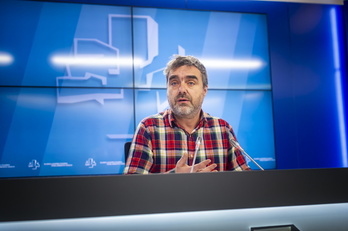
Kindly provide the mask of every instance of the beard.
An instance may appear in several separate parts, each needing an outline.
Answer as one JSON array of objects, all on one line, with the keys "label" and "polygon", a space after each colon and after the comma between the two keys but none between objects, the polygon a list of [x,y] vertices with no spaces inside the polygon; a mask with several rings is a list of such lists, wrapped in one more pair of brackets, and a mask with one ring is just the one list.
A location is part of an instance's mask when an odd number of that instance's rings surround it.
[{"label": "beard", "polygon": [[[200,97],[195,101],[197,102],[193,102],[191,97],[185,94],[179,94],[178,96],[173,99],[175,100],[168,100],[169,102],[169,104],[174,114],[175,115],[182,118],[192,118],[199,113],[200,113],[203,100],[204,97]],[[189,102],[182,103],[178,102],[179,97],[180,98],[186,98]]]}]

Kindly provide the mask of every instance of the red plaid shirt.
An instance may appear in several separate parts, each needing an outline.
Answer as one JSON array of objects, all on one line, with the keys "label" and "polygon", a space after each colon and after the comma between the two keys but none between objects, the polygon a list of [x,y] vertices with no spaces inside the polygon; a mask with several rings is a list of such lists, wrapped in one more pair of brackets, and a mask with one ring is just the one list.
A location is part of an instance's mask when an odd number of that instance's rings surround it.
[{"label": "red plaid shirt", "polygon": [[[212,116],[202,111],[200,122],[190,135],[176,123],[171,110],[169,109],[166,111],[142,120],[138,126],[130,148],[129,154],[124,171],[125,174],[130,174],[137,173],[141,174],[156,173],[164,173],[174,169],[177,162],[185,152],[190,154],[195,152],[196,140],[200,135],[202,139],[196,158],[196,164],[204,160],[208,159],[217,164],[216,170],[221,171],[233,171],[250,170],[240,150],[234,148],[230,143],[230,139],[236,139],[232,127],[224,120]],[[192,165],[193,158],[189,158],[188,165]]]}]

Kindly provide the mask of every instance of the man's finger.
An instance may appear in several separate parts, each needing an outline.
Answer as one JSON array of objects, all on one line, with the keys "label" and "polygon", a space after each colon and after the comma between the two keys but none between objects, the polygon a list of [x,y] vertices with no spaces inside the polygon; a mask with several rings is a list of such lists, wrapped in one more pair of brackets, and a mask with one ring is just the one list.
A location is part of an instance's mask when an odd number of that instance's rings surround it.
[{"label": "man's finger", "polygon": [[181,158],[180,158],[176,165],[178,167],[184,167],[186,165],[188,157],[188,155],[185,151],[185,154],[184,152]]},{"label": "man's finger", "polygon": [[212,164],[206,167],[206,168],[201,171],[204,172],[209,172],[214,171],[212,170],[216,171],[218,170],[214,170],[217,166],[217,164]]},{"label": "man's finger", "polygon": [[194,166],[194,172],[196,172],[200,170],[202,170],[207,167],[207,166],[211,161],[212,160],[209,159],[205,160],[199,163]]}]

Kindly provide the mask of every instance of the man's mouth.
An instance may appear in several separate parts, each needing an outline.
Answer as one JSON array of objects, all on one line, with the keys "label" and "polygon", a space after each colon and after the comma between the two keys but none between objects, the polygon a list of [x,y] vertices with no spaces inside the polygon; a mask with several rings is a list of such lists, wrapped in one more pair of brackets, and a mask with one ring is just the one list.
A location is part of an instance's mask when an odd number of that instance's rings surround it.
[{"label": "man's mouth", "polygon": [[176,101],[180,103],[185,103],[189,102],[189,100],[185,98],[180,98]]}]

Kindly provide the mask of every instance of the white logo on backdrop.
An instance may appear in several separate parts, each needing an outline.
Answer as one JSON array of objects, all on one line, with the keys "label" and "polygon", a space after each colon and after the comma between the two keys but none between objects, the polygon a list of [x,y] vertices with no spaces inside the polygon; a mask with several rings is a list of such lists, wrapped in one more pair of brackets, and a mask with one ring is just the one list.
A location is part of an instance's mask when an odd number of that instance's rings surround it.
[{"label": "white logo on backdrop", "polygon": [[96,160],[95,162],[93,158],[89,158],[85,163],[85,167],[86,166],[90,168],[93,168],[97,165]]},{"label": "white logo on backdrop", "polygon": [[40,168],[40,164],[37,160],[33,159],[30,163],[29,161],[28,167],[32,169],[33,170],[38,170],[36,169]]}]

